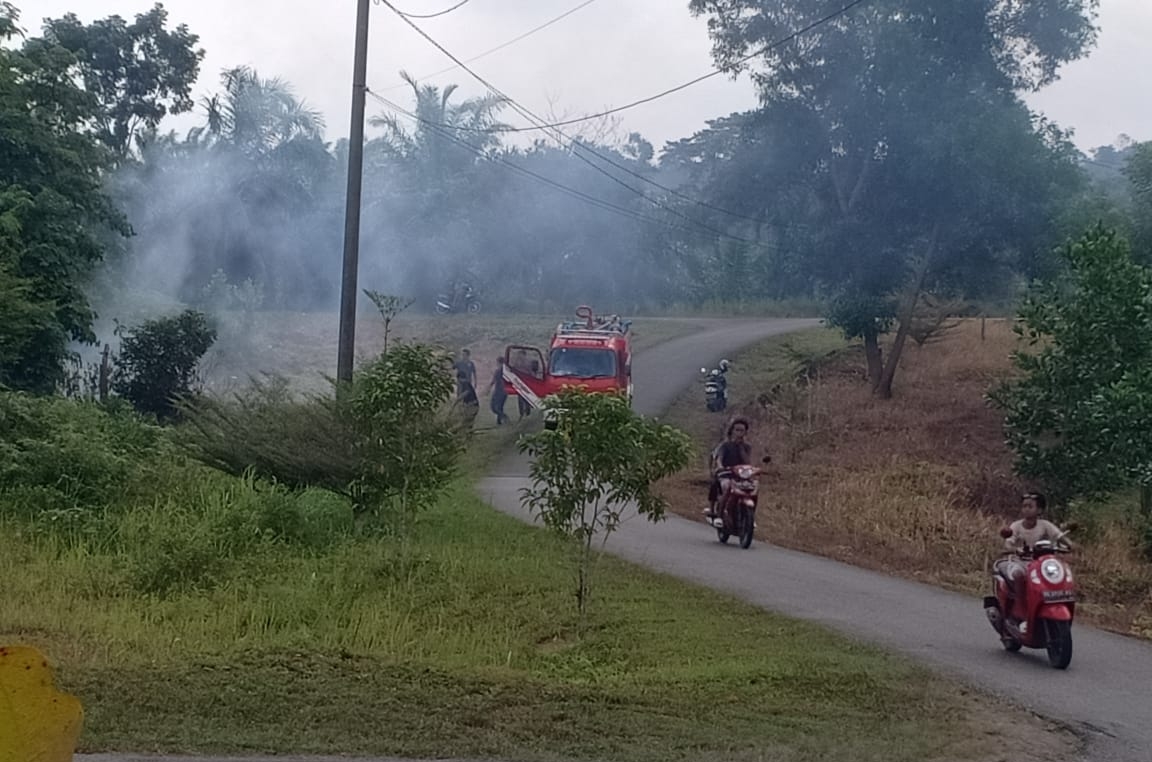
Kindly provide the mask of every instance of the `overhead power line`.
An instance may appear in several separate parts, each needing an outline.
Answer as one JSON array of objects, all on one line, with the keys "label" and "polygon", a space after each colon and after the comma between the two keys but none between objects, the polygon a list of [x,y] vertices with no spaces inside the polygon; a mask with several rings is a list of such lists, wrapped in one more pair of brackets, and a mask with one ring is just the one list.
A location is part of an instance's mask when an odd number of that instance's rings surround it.
[{"label": "overhead power line", "polygon": [[[562,144],[565,139],[574,146],[572,155],[618,184],[639,196],[651,204],[685,220],[719,237],[759,246],[763,242],[730,234],[688,215],[677,209],[647,195],[641,190],[632,186],[601,167],[575,149],[577,145],[581,148],[644,181],[688,199],[694,203],[705,204],[648,179],[585,145],[578,144],[556,127],[544,125],[543,129],[552,129],[555,134],[561,136],[557,140]],[[401,16],[403,20],[425,39],[491,91],[495,95],[505,100],[518,113],[531,123],[540,126],[543,120],[521,105],[478,74],[413,22]],[[388,0],[380,0],[384,5],[397,12]],[[713,207],[732,215],[748,218],[746,216]]]},{"label": "overhead power line", "polygon": [[[734,67],[743,64],[776,48],[788,43],[813,30],[842,16],[868,0],[853,0],[841,8],[753,52],[734,61],[732,65],[725,69],[714,69],[709,73],[641,99],[586,116],[526,127],[498,127],[485,129],[471,128],[477,131],[486,132],[531,132],[572,125],[598,119],[628,110],[663,98],[725,73]],[[381,3],[399,13],[387,0],[380,0]],[[457,68],[465,68],[462,62],[458,62]],[[423,34],[415,25],[411,25]]]},{"label": "overhead power line", "polygon": [[409,118],[416,123],[425,125],[434,133],[459,146],[468,150],[481,159],[501,166],[537,181],[569,196],[576,198],[596,207],[637,221],[698,234],[699,231],[665,221],[610,202],[566,185],[511,161],[504,157],[493,155],[482,147],[466,142],[449,130],[441,128],[438,123],[423,118],[373,91],[369,90],[367,94],[386,107]]},{"label": "overhead power line", "polygon": [[[584,0],[584,1],[560,15],[553,18],[507,41],[465,60],[465,63],[472,63],[510,46],[539,32],[555,24],[591,4],[597,0]],[[458,64],[418,77],[417,80],[430,79],[460,69]],[[398,83],[382,90],[385,92],[409,86],[405,83]]]},{"label": "overhead power line", "polygon": [[396,11],[405,17],[415,19],[431,19],[446,15],[466,5],[471,0],[461,0],[458,3],[442,11],[430,14],[415,14]]}]

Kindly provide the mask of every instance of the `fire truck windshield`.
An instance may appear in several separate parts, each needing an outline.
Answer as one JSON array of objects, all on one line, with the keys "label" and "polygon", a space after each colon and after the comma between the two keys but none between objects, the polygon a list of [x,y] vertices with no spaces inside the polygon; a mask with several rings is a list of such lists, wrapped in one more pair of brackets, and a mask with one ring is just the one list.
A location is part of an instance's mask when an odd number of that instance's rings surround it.
[{"label": "fire truck windshield", "polygon": [[558,377],[597,378],[611,378],[616,376],[616,356],[614,350],[603,348],[557,347],[551,351],[549,366],[550,375]]}]

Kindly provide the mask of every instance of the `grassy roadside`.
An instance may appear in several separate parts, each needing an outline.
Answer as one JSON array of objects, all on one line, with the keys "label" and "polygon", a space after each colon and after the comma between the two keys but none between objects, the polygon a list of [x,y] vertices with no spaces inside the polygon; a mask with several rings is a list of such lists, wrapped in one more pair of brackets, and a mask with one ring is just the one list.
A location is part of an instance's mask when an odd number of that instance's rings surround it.
[{"label": "grassy roadside", "polygon": [[[996,531],[1015,508],[1024,486],[1012,475],[1012,455],[1004,445],[997,413],[983,401],[988,388],[1010,371],[1009,356],[1017,341],[1007,321],[988,321],[983,339],[979,321],[972,319],[934,343],[909,346],[896,381],[896,398],[888,402],[872,399],[862,378],[863,358],[849,348],[829,360],[826,353],[847,345],[832,331],[816,330],[767,342],[736,358],[731,381],[737,410],[753,419],[753,440],[769,448],[776,460],[761,485],[766,499],[760,525],[771,542],[971,594],[987,589],[986,568],[997,550]],[[1152,565],[1142,560],[1132,506],[1086,506],[1081,515],[1083,549],[1076,560],[1083,598],[1079,614],[1087,621],[1126,634],[1152,638]],[[721,439],[721,419],[702,410],[698,394],[684,394],[665,420],[690,431],[703,446]],[[663,486],[677,513],[697,517],[703,468],[676,476]],[[794,376],[795,356],[783,348],[790,344],[804,357],[826,357],[805,387],[784,383],[782,392],[764,397],[773,386]]]},{"label": "grassy roadside", "polygon": [[38,644],[60,664],[59,682],[82,699],[87,713],[83,751],[146,750],[162,752],[325,753],[478,756],[517,760],[946,760],[989,759],[1006,746],[1029,751],[1020,759],[1066,757],[1073,740],[1030,719],[960,692],[927,673],[803,623],[788,620],[605,557],[592,628],[583,641],[573,639],[571,583],[565,548],[547,534],[487,509],[462,486],[423,521],[407,542],[359,540],[308,555],[273,549],[249,559],[213,590],[161,598],[132,595],[118,580],[122,559],[72,551],[5,532],[0,540],[0,573],[6,585],[0,640]]},{"label": "grassy roadside", "polygon": [[[0,576],[6,588],[0,612],[0,642],[37,644],[59,665],[59,683],[83,700],[87,715],[82,751],[146,750],[163,752],[396,754],[423,757],[474,756],[516,760],[978,760],[999,759],[1004,748],[1027,749],[1014,760],[1071,759],[1074,738],[870,648],[610,558],[602,559],[591,628],[583,640],[575,640],[571,576],[566,549],[551,536],[484,507],[463,481],[403,539],[342,536],[330,529],[346,520],[346,506],[319,492],[290,497],[256,485],[174,466],[156,485],[152,502],[127,496],[121,525],[143,540],[102,545],[0,520]],[[148,593],[138,586],[159,574],[196,571],[226,549],[229,555],[200,586]],[[483,459],[511,441],[512,427],[477,442]],[[664,324],[636,337],[653,344],[684,329]],[[251,534],[269,521],[297,539],[290,542]]]}]

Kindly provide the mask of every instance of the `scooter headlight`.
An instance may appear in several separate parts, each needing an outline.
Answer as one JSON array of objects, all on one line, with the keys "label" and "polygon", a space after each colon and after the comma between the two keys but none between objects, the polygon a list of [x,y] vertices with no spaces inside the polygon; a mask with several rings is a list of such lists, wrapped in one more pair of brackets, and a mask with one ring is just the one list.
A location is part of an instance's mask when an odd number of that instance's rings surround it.
[{"label": "scooter headlight", "polygon": [[1050,584],[1057,585],[1063,582],[1066,576],[1064,566],[1060,561],[1050,558],[1044,561],[1041,565],[1041,573],[1044,579]]}]

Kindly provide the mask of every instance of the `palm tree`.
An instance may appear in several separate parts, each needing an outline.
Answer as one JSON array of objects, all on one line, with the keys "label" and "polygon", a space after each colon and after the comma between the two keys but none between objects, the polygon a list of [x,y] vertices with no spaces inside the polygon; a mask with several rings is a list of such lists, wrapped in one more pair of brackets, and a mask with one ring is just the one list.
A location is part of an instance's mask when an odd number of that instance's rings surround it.
[{"label": "palm tree", "polygon": [[300,221],[313,218],[330,189],[337,165],[323,138],[323,117],[294,95],[290,86],[280,78],[265,79],[249,67],[236,67],[222,72],[223,91],[200,101],[206,112],[205,124],[190,131],[187,139],[188,167],[196,178],[198,192],[185,202],[196,206],[196,270],[188,279],[198,289],[215,270],[222,269],[235,283],[251,277],[266,287],[273,299],[307,289],[308,278],[296,272],[305,258],[284,253],[302,243],[313,227]]},{"label": "palm tree", "polygon": [[222,73],[223,91],[201,101],[207,113],[207,125],[190,133],[190,139],[204,139],[229,145],[251,158],[265,157],[284,145],[296,140],[321,140],[324,128],[323,116],[295,97],[289,85],[279,78],[262,79],[254,69],[242,66],[226,70]]},{"label": "palm tree", "polygon": [[415,114],[418,120],[414,128],[410,130],[403,126],[397,114],[386,113],[370,118],[370,125],[384,130],[376,145],[385,155],[413,165],[419,174],[439,185],[449,172],[460,170],[475,163],[477,152],[488,153],[500,147],[498,130],[506,126],[496,120],[496,116],[506,103],[505,99],[491,94],[451,103],[451,97],[458,89],[457,85],[447,85],[442,89],[433,85],[421,85],[404,70],[399,74],[412,88],[415,99]]}]

